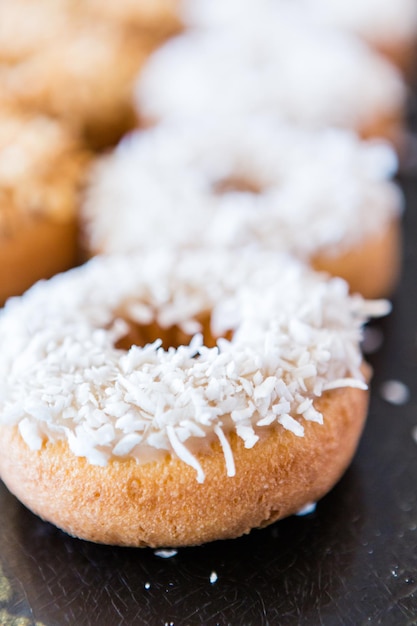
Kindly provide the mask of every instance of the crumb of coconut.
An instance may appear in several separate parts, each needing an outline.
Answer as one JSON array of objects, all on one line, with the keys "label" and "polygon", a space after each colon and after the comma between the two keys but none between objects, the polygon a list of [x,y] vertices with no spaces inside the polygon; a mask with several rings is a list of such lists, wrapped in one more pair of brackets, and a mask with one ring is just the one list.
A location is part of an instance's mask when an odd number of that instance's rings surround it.
[{"label": "crumb of coconut", "polygon": [[171,558],[176,555],[178,551],[173,549],[162,549],[158,550],[154,551],[155,556],[157,556],[164,559]]}]

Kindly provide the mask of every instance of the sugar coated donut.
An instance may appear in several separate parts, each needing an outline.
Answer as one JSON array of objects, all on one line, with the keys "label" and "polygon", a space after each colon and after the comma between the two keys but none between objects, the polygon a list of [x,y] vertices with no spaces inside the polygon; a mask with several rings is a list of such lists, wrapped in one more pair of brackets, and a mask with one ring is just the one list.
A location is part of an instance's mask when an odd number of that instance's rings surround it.
[{"label": "sugar coated donut", "polygon": [[392,148],[380,141],[361,141],[352,132],[340,129],[308,131],[280,123],[276,118],[257,117],[229,120],[167,122],[125,138],[113,153],[99,160],[93,169],[81,211],[85,246],[90,254],[140,250],[152,247],[177,247],[236,248],[248,245],[289,252],[321,269],[342,276],[350,283],[352,289],[370,298],[390,295],[399,274],[401,193],[391,178],[396,170],[397,158]]},{"label": "sugar coated donut", "polygon": [[340,279],[327,280],[286,257],[247,250],[238,254],[225,252],[152,253],[129,257],[96,257],[83,266],[36,285],[23,296],[9,300],[0,317],[0,477],[14,494],[34,512],[73,535],[92,541],[135,546],[181,546],[237,536],[290,514],[324,495],[340,477],[352,458],[365,418],[368,393],[360,348],[361,327],[369,314],[386,312],[386,303],[348,296],[346,283]]},{"label": "sugar coated donut", "polygon": [[49,277],[76,264],[78,260],[78,210],[85,171],[90,159],[89,154],[61,124],[44,116],[27,116],[3,111],[0,120],[0,305],[10,296],[20,294],[38,279]]},{"label": "sugar coated donut", "polygon": [[[293,0],[292,5],[297,10],[302,10],[304,19],[331,27],[342,29],[355,34],[382,53],[401,68],[407,67],[414,56],[414,51],[417,33],[417,3],[413,0],[366,0],[337,0]],[[249,22],[260,13],[266,13],[273,20],[279,19],[279,12],[287,9],[288,3],[284,0],[259,0],[255,3],[251,0],[180,0],[179,11],[186,26],[191,27],[209,28],[223,26],[233,27],[240,21],[245,20]]]},{"label": "sugar coated donut", "polygon": [[168,117],[221,115],[230,116],[249,113],[277,113],[291,121],[307,126],[342,126],[355,129],[362,137],[383,136],[401,144],[406,89],[399,71],[355,37],[333,29],[321,28],[302,17],[302,12],[281,11],[277,20],[263,19],[261,12],[233,29],[227,27],[203,30],[192,30],[170,40],[152,54],[141,70],[135,86],[135,99],[137,111],[142,124],[148,124]]}]

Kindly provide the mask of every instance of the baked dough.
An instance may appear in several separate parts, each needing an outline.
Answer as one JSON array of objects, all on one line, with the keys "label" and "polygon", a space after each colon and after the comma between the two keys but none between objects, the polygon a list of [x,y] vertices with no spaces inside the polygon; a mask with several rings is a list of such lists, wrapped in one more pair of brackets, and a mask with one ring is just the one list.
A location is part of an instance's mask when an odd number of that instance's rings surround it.
[{"label": "baked dough", "polygon": [[165,252],[127,257],[97,257],[88,264],[33,287],[22,298],[9,300],[0,318],[0,476],[10,490],[37,514],[75,536],[93,541],[132,546],[183,546],[236,536],[290,514],[324,495],[337,481],[352,458],[367,414],[367,373],[359,347],[362,325],[369,315],[387,312],[385,302],[366,303],[360,296],[348,297],[346,282],[336,279],[329,280],[285,256],[247,251],[239,253]]},{"label": "baked dough", "polygon": [[356,389],[343,389],[325,393],[315,406],[323,413],[325,425],[310,423],[306,425],[304,437],[298,438],[282,428],[272,430],[251,449],[246,449],[236,435],[229,436],[236,467],[236,476],[225,476],[222,451],[219,444],[214,444],[207,454],[197,457],[207,477],[202,484],[196,482],[193,469],[173,457],[140,465],[134,460],[112,460],[105,468],[89,464],[85,459],[73,455],[65,443],[47,443],[38,451],[29,450],[16,427],[0,427],[0,474],[8,487],[28,508],[72,535],[101,543],[143,547],[173,547],[194,545],[220,539],[230,539],[247,533],[254,528],[267,526],[277,520],[295,513],[308,503],[315,502],[327,493],[340,478],[350,463],[362,431],[367,411],[368,392]]},{"label": "baked dough", "polygon": [[17,64],[3,67],[0,76],[1,102],[10,107],[18,107],[24,110],[52,115],[62,120],[84,139],[92,148],[101,149],[115,142],[134,125],[134,116],[130,98],[132,80],[151,50],[131,37],[125,37],[122,32],[100,24],[70,29],[63,37]]},{"label": "baked dough", "polygon": [[57,122],[44,116],[31,116],[3,111],[0,120],[0,303],[3,304],[8,297],[20,294],[38,280],[75,266],[79,259],[78,232],[78,213],[81,191],[84,185],[86,169],[91,157],[67,129]]}]

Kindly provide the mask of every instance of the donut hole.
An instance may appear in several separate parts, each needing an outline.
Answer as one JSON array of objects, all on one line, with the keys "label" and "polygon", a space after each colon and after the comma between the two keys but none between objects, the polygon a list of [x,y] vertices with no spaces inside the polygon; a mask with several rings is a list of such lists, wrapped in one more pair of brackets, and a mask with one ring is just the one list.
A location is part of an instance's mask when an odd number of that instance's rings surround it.
[{"label": "donut hole", "polygon": [[224,195],[230,193],[248,193],[254,195],[258,195],[262,193],[262,185],[257,181],[249,177],[236,175],[232,175],[214,182],[213,189],[216,195]]},{"label": "donut hole", "polygon": [[[162,340],[162,346],[166,351],[170,348],[178,348],[183,345],[189,345],[192,339],[193,334],[185,332],[180,325],[175,324],[168,327],[164,327],[159,324],[155,320],[147,324],[140,324],[129,318],[121,317],[127,326],[127,331],[115,344],[115,348],[128,351],[133,345],[142,347],[159,339]],[[204,345],[210,348],[215,347],[219,337],[214,335],[211,330],[211,317],[209,312],[205,312],[195,317],[195,321],[199,325],[203,340]],[[228,331],[222,336],[230,341],[233,335],[232,331]]]}]

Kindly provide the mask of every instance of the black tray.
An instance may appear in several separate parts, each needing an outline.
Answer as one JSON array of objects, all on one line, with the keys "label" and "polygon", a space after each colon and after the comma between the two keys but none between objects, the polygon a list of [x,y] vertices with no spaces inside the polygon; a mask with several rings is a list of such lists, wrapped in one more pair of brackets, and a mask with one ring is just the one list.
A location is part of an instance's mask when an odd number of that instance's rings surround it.
[{"label": "black tray", "polygon": [[[404,218],[405,247],[403,276],[389,317],[370,326],[374,337],[380,335],[385,339],[378,351],[368,357],[374,369],[370,410],[366,429],[353,464],[333,491],[318,504],[315,512],[302,517],[293,517],[234,541],[219,542],[202,547],[182,549],[168,559],[149,549],[126,549],[96,545],[71,538],[33,515],[0,485],[0,626],[76,626],[189,625],[327,625],[417,625],[417,443],[412,436],[417,424],[417,257],[416,245],[417,161],[412,155],[399,178],[406,196],[407,206]],[[401,404],[388,402],[383,383],[392,380],[400,381],[409,389],[409,399]]]}]

